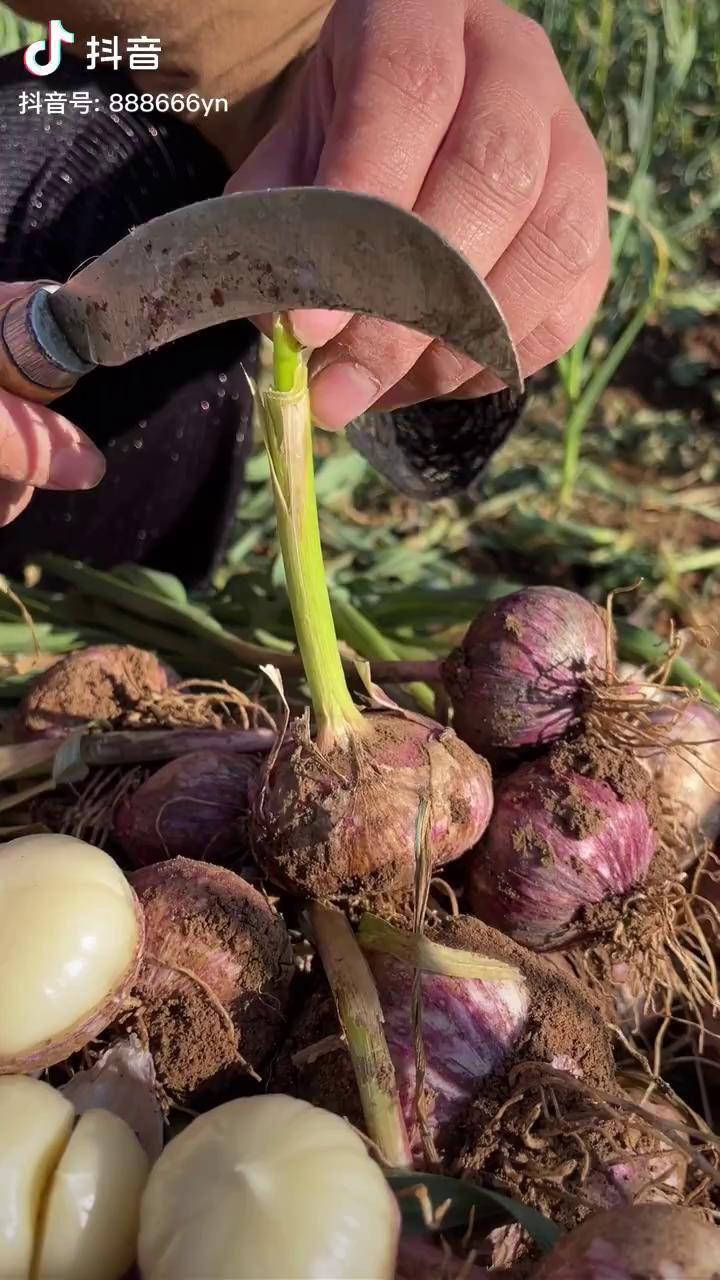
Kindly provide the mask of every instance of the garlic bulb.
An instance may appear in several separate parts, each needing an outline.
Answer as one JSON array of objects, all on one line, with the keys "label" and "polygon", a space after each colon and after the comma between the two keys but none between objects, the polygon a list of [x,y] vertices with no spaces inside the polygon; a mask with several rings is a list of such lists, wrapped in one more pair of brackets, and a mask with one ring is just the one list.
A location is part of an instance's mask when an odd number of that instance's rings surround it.
[{"label": "garlic bulb", "polygon": [[381,1171],[369,1155],[361,1138],[344,1119],[284,1094],[238,1098],[200,1116],[170,1142],[152,1170],[142,1201],[138,1257],[142,1280],[266,1280],[390,1280],[394,1273],[399,1231],[398,1207]]},{"label": "garlic bulb", "polygon": [[76,1117],[71,1103],[49,1084],[29,1077],[7,1076],[0,1079],[0,1280],[122,1280],[135,1258],[140,1199],[148,1171],[148,1161],[135,1136],[123,1120],[104,1110],[87,1111],[73,1128]]},{"label": "garlic bulb", "polygon": [[143,921],[134,892],[116,863],[101,850],[67,835],[38,835],[19,838],[0,847],[0,936],[4,942],[0,954],[0,1074],[33,1071],[61,1061],[92,1039],[114,1019],[130,989],[138,967],[143,938]]}]

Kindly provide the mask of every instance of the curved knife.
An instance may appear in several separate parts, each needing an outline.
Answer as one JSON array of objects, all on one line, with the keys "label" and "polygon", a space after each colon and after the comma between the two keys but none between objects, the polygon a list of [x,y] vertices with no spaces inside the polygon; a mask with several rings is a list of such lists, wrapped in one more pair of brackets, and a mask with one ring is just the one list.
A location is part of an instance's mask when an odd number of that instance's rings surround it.
[{"label": "curved knife", "polygon": [[63,394],[82,376],[97,366],[122,364],[182,336],[228,320],[276,311],[306,308],[340,309],[383,317],[438,338],[497,374],[512,388],[522,389],[516,353],[498,304],[465,258],[434,230],[412,214],[377,198],[327,188],[286,188],[221,196],[165,214],[139,227],[61,286],[44,282],[0,311],[0,386],[25,398],[47,403]]}]

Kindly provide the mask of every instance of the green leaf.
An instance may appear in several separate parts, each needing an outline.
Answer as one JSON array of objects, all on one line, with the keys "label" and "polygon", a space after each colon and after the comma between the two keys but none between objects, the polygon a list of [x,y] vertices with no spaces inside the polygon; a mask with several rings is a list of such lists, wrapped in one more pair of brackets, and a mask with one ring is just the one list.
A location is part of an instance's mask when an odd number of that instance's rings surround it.
[{"label": "green leaf", "polygon": [[148,594],[181,605],[187,605],[188,601],[187,593],[182,583],[173,575],[134,564],[128,563],[115,567],[112,572],[114,576]]},{"label": "green leaf", "polygon": [[346,501],[367,472],[368,466],[363,456],[354,451],[335,454],[323,461],[316,471],[316,491],[318,500],[324,502],[339,496]]},{"label": "green leaf", "polygon": [[[497,1222],[510,1218],[521,1225],[533,1239],[542,1252],[548,1252],[563,1235],[563,1228],[533,1209],[500,1193],[488,1189],[468,1180],[461,1180],[438,1174],[397,1172],[389,1171],[386,1176],[395,1193],[408,1192],[410,1188],[421,1186],[427,1190],[434,1210],[449,1201],[449,1206],[442,1216],[442,1230],[467,1226],[472,1212],[475,1222],[486,1220]],[[424,1219],[419,1199],[410,1193],[398,1196],[403,1222],[403,1230],[411,1234],[418,1234],[431,1231]]]}]

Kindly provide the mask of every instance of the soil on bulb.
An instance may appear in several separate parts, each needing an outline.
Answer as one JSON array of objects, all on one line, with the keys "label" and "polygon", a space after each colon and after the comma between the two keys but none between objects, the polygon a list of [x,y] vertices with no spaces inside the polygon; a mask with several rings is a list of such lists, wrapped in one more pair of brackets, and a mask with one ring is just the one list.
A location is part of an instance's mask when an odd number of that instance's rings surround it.
[{"label": "soil on bulb", "polygon": [[[508,1070],[516,1062],[528,1060],[557,1064],[560,1070],[569,1064],[598,1086],[608,1088],[612,1079],[612,1056],[600,1008],[577,980],[560,972],[542,957],[530,952],[471,917],[458,917],[427,928],[427,937],[445,945],[501,960],[520,968],[531,991],[530,1010],[526,1031],[508,1061]],[[295,1021],[277,1061],[272,1086],[347,1117],[358,1128],[364,1127],[348,1050],[333,1043],[340,1030],[334,1003],[325,981],[319,978]],[[447,1145],[446,1172],[465,1142],[466,1126],[461,1122]],[[489,1078],[477,1084],[480,1097],[499,1087]],[[500,1089],[506,1078],[506,1068],[498,1079]]]},{"label": "soil on bulb", "polygon": [[217,1088],[236,1078],[254,1076],[262,1069],[282,1033],[294,964],[283,921],[250,885],[247,897],[224,891],[223,877],[233,874],[211,864],[178,859],[160,865],[170,875],[179,874],[184,892],[173,898],[164,880],[154,884],[146,879],[158,872],[154,866],[135,873],[131,878],[141,901],[147,924],[147,950],[135,993],[141,1001],[141,1022],[145,1028],[159,1078],[168,1093],[181,1098]]},{"label": "soil on bulb", "polygon": [[462,854],[478,839],[491,812],[491,783],[489,767],[449,730],[442,730],[425,719],[384,712],[367,713],[370,732],[345,749],[335,748],[324,754],[309,740],[304,723],[291,728],[286,746],[259,796],[255,828],[258,854],[272,881],[293,893],[323,900],[370,901],[399,892],[413,882],[417,816],[422,798],[431,801],[429,842],[434,865],[443,865]]},{"label": "soil on bulb", "polygon": [[122,725],[127,715],[143,700],[163,693],[168,688],[168,671],[152,653],[130,646],[116,645],[87,650],[80,656],[72,655],[51,667],[32,687],[17,714],[15,725],[20,735],[50,734],[67,731],[93,720],[115,727]]},{"label": "soil on bulb", "polygon": [[[592,736],[581,736],[575,739],[569,739],[554,746],[548,757],[550,768],[560,778],[574,771],[607,784],[622,801],[640,800],[646,805],[651,824],[656,825],[660,817],[659,803],[656,790],[647,772],[636,758],[628,751],[610,750]],[[581,825],[580,836],[593,834],[598,822],[592,813],[585,813],[586,806],[577,803],[569,806],[569,816]]]}]

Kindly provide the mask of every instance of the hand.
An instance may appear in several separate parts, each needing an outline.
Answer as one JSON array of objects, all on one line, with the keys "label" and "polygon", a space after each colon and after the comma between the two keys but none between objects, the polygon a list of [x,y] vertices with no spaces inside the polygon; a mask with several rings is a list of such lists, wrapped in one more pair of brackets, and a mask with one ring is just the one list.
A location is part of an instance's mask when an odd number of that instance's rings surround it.
[{"label": "hand", "polygon": [[[10,393],[0,389],[0,528],[11,523],[27,506],[36,488],[55,490],[83,490],[93,488],[102,478],[105,468],[104,458],[85,434],[65,418],[46,407],[25,401]],[[0,306],[27,291],[29,284],[0,284]]]},{"label": "hand", "polygon": [[[602,157],[572,96],[542,27],[495,0],[337,0],[279,121],[227,185],[231,191],[277,186],[314,184],[368,192],[413,209],[461,249],[488,283],[503,310],[518,348],[523,374],[529,375],[562,355],[583,331],[602,297],[609,269],[605,171]],[[310,362],[312,407],[318,423],[339,429],[370,406],[393,408],[440,396],[477,397],[500,387],[498,380],[443,345],[384,321],[306,310],[292,316],[296,335],[307,346],[319,347]]]}]

